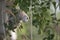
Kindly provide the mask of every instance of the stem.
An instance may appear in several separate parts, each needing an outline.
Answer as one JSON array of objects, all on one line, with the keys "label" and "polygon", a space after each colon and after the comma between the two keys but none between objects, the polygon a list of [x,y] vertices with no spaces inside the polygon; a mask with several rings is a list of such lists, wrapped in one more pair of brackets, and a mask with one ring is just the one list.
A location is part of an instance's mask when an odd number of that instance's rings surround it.
[{"label": "stem", "polygon": [[31,15],[30,17],[31,25],[31,30],[30,28],[31,32],[31,40],[33,40],[32,31],[32,0],[30,0],[30,6],[29,10]]}]

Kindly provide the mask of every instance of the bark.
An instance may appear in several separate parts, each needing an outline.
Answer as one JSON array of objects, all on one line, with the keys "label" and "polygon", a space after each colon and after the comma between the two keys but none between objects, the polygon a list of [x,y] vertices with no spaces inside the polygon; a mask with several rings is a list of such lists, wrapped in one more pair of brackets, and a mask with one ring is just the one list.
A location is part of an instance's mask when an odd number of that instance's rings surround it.
[{"label": "bark", "polygon": [[5,16],[4,18],[5,14],[4,11],[3,13],[5,5],[4,0],[0,0],[0,40],[6,40],[5,37],[5,31],[4,24]]}]

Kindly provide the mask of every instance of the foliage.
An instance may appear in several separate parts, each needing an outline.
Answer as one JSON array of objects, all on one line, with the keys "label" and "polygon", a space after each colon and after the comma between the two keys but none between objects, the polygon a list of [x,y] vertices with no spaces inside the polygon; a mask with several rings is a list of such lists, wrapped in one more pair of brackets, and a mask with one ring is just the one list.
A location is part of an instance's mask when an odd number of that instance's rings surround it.
[{"label": "foliage", "polygon": [[[38,30],[38,34],[42,34],[40,33],[45,31],[46,33],[46,29],[44,28],[49,27],[47,29],[50,27],[52,26],[50,25],[55,23],[54,20],[56,20],[56,17],[52,18],[53,15],[57,15],[56,14],[56,12],[54,13],[55,14],[51,13],[50,7],[50,3],[52,3],[54,5],[55,11],[57,7],[56,6],[56,2],[52,0],[32,0],[32,13],[33,17],[32,15],[33,20],[32,18],[32,23],[36,28],[40,28]],[[26,12],[30,11],[29,10],[30,4],[31,6],[30,0],[15,0],[13,8],[14,7],[15,8],[18,3],[19,5],[19,7]],[[50,34],[48,34],[52,31],[49,30],[47,30],[48,32],[47,31],[48,35],[47,36],[49,37],[45,37],[48,39],[46,40],[51,40],[49,39],[53,40],[54,36],[54,33]],[[45,40],[45,39],[46,38],[42,39]],[[52,28],[50,29],[52,30]],[[51,35],[51,39],[50,37]],[[15,11],[14,10],[14,12],[15,12]]]},{"label": "foliage", "polygon": [[[44,0],[46,1],[33,0],[32,1],[32,10],[33,14],[32,12],[33,17],[33,21],[32,19],[33,23],[32,24],[36,27],[40,28],[38,30],[38,34],[40,34],[42,30],[43,32],[44,30],[47,26],[48,25],[51,25],[52,20],[50,12],[50,0],[48,1]],[[30,0],[16,0],[15,4],[17,4],[18,3],[21,9],[27,12],[29,10],[30,4]],[[48,38],[47,39],[49,40],[50,37],[48,33]],[[48,26],[48,27],[49,27],[50,26]],[[50,32],[51,32],[51,31],[50,30]]]}]

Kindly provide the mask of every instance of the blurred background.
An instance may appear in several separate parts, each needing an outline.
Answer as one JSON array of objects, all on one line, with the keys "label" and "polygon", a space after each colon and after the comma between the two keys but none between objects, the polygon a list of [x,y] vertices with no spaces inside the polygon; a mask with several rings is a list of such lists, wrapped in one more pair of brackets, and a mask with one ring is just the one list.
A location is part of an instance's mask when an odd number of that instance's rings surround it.
[{"label": "blurred background", "polygon": [[[12,9],[16,7],[18,5],[19,6],[21,10],[23,10],[27,13],[29,17],[29,21],[25,23],[22,23],[22,28],[21,29],[17,29],[17,33],[18,37],[17,40],[60,40],[60,0],[5,0],[6,4],[6,7],[10,9]],[[14,14],[15,12],[16,14],[16,11],[12,10]]]}]

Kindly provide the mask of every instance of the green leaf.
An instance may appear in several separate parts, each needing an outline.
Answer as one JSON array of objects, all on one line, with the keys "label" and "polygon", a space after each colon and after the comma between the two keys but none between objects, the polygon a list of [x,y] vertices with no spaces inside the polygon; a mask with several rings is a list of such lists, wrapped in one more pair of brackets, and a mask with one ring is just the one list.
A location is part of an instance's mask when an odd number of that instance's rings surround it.
[{"label": "green leaf", "polygon": [[56,2],[52,2],[54,6],[55,10],[56,8]]}]

